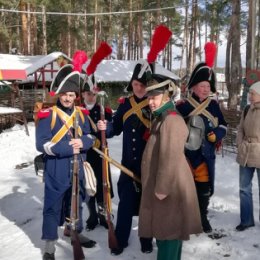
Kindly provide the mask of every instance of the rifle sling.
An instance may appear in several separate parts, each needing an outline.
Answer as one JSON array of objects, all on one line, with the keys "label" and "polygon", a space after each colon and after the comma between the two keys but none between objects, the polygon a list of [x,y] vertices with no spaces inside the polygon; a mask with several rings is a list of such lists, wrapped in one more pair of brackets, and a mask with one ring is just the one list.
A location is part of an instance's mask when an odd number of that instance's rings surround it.
[{"label": "rifle sling", "polygon": [[209,97],[204,101],[201,104],[197,102],[194,98],[190,97],[186,100],[195,108],[188,116],[189,117],[194,115],[198,115],[201,114],[208,118],[213,124],[215,128],[216,127],[218,126],[218,118],[215,117],[208,111],[206,109],[208,106],[211,100]]},{"label": "rifle sling", "polygon": [[[72,114],[69,116],[64,112],[56,106],[54,106],[53,109],[53,114],[51,126],[52,124],[54,128],[55,122],[53,124],[53,118],[56,120],[57,115],[64,123],[64,124],[60,129],[53,137],[51,140],[52,143],[58,143],[65,135],[73,125],[73,121],[77,110],[82,118],[84,119],[84,117],[82,114],[81,110],[76,107],[75,108]],[[78,127],[79,135],[80,136],[82,135],[82,131],[80,127]],[[83,123],[84,121],[83,119]]]},{"label": "rifle sling", "polygon": [[150,125],[150,121],[148,119],[144,118],[142,113],[141,109],[147,106],[148,104],[148,100],[146,99],[139,103],[136,103],[133,96],[132,96],[128,99],[130,100],[131,108],[131,109],[126,112],[123,117],[123,122],[125,122],[132,114],[136,114],[140,121],[141,121],[148,129]]}]

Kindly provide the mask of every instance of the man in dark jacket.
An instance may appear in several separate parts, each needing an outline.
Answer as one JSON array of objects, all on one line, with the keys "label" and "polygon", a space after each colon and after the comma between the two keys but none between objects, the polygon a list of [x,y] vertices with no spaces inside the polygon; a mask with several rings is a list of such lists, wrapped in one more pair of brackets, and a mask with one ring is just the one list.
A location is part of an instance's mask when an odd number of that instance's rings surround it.
[{"label": "man in dark jacket", "polygon": [[[50,109],[40,111],[38,115],[39,119],[38,125],[36,129],[36,146],[39,151],[45,154],[45,171],[44,178],[45,182],[42,231],[42,238],[45,242],[43,260],[55,260],[55,244],[58,238],[58,226],[62,226],[66,218],[70,218],[70,211],[73,165],[73,158],[76,153],[80,155],[93,146],[94,139],[90,134],[90,128],[87,116],[87,110],[75,106],[75,100],[79,92],[79,88],[80,76],[79,72],[73,70],[71,65],[66,65],[60,69],[53,82],[54,87],[57,86],[56,94],[58,98],[57,104]],[[89,239],[80,234],[82,230],[82,212],[81,201],[86,199],[86,194],[84,186],[84,178],[82,161],[79,159],[79,185],[80,187],[79,220],[76,227],[79,234],[79,238],[82,246],[91,247],[95,246],[95,241]],[[74,138],[75,131],[73,123],[77,112],[79,115],[79,119],[78,138]]]},{"label": "man in dark jacket", "polygon": [[[120,135],[123,131],[122,165],[131,170],[135,175],[140,177],[141,173],[141,162],[142,156],[146,143],[150,124],[150,120],[145,116],[146,112],[144,111],[149,111],[148,102],[145,96],[146,92],[146,72],[141,77],[139,76],[142,66],[141,62],[136,64],[131,80],[127,88],[128,91],[132,91],[134,93],[130,97],[122,98],[120,100],[120,104],[112,119],[112,122],[107,122],[99,121],[98,126],[99,130],[106,130],[107,137],[112,137],[115,135]],[[138,214],[141,195],[141,186],[128,176],[121,172],[118,183],[119,206],[118,204],[117,220],[115,232],[118,241],[119,247],[111,249],[111,253],[117,255],[122,253],[123,249],[127,247],[132,225],[132,217]],[[149,253],[153,251],[152,242],[152,238],[150,239],[140,238],[142,252]]]}]

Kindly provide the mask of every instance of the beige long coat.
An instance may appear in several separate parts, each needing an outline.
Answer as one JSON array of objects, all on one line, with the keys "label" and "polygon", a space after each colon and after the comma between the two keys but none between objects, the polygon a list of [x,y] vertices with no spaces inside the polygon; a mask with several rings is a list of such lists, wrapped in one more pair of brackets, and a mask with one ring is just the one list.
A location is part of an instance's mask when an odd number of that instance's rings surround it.
[{"label": "beige long coat", "polygon": [[[184,154],[184,145],[188,135],[188,130],[182,117],[176,114],[168,114],[162,122],[157,119],[152,126],[151,135],[148,140],[142,159],[142,186],[143,190],[139,215],[139,236],[144,237],[154,237],[160,240],[170,240],[174,239],[185,240],[189,240],[189,234],[201,233],[201,226],[200,215],[193,177]],[[155,196],[155,192],[168,195],[165,199],[160,200]]]},{"label": "beige long coat", "polygon": [[238,128],[237,141],[238,152],[237,157],[237,161],[240,165],[244,166],[260,168],[260,103],[256,103],[250,107],[244,120],[244,114],[242,114],[239,126]]}]

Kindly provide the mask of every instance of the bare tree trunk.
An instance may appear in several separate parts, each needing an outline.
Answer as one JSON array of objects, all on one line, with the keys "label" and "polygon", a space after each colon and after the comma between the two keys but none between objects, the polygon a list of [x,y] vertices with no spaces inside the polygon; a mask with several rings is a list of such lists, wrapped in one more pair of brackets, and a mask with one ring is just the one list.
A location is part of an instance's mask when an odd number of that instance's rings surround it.
[{"label": "bare tree trunk", "polygon": [[[138,17],[138,42],[139,54],[139,58],[143,59],[143,28],[142,24],[143,26],[142,19],[142,14],[139,14]],[[141,3],[139,4],[139,8],[140,10],[143,6],[143,1],[141,1]]]},{"label": "bare tree trunk", "polygon": [[161,1],[159,0],[157,0],[157,9],[156,16],[156,20],[158,23],[158,25],[161,21],[161,10],[160,9],[161,5]]},{"label": "bare tree trunk", "polygon": [[255,0],[251,0],[249,3],[248,18],[249,16],[248,22],[247,33],[247,37],[246,56],[246,69],[253,69],[255,64],[254,63],[254,45],[255,29],[253,26],[255,23],[254,19],[256,18],[254,14],[255,14],[255,10],[256,6],[255,4]]},{"label": "bare tree trunk", "polygon": [[[97,43],[98,27],[98,18],[99,17],[95,16],[94,21],[94,45],[93,43],[94,49],[94,53],[97,49]],[[98,8],[98,0],[96,0],[95,3],[95,11],[97,14]]]},{"label": "bare tree trunk", "polygon": [[[37,19],[36,14],[32,14],[31,17],[31,39],[30,50],[32,51],[30,51],[32,55],[36,55],[38,52],[37,35]],[[35,11],[35,6],[33,5],[31,5],[31,11]]]},{"label": "bare tree trunk", "polygon": [[205,29],[205,44],[208,40],[208,27],[207,29],[208,25],[207,21],[208,17],[208,13],[207,8],[208,2],[209,1],[205,0],[206,14]]},{"label": "bare tree trunk", "polygon": [[[22,47],[21,51],[23,53],[21,54],[28,55],[28,40],[27,36],[28,28],[28,22],[26,13],[21,13],[22,32]],[[22,0],[20,2],[20,10],[23,11],[27,11],[27,4]]]},{"label": "bare tree trunk", "polygon": [[[238,101],[238,96],[240,92],[241,82],[241,72],[242,70],[241,65],[240,42],[240,0],[232,0],[232,10],[231,25],[227,48],[227,55],[231,53],[231,56],[226,56],[226,77],[228,92],[229,92],[228,107],[231,109],[237,109]],[[227,63],[229,59],[232,63],[228,64]],[[230,68],[230,71],[227,70]]]},{"label": "bare tree trunk", "polygon": [[27,3],[27,10],[29,11],[27,15],[27,24],[28,28],[27,33],[27,39],[28,47],[27,45],[28,50],[28,54],[30,55],[32,54],[31,51],[31,31],[32,33],[31,26],[31,13],[30,15],[31,8],[31,4],[29,3]]},{"label": "bare tree trunk", "polygon": [[260,15],[260,1],[258,0],[257,2],[258,10],[257,8],[258,12],[258,17],[257,32],[258,32],[257,35],[256,50],[256,68],[257,70],[260,66],[260,17],[259,19]]},{"label": "bare tree trunk", "polygon": [[128,60],[132,59],[132,52],[133,36],[133,16],[131,10],[132,12],[132,0],[129,0],[129,11],[130,9],[129,17],[129,21],[128,38],[128,54],[127,56]]},{"label": "bare tree trunk", "polygon": [[196,46],[195,47],[196,41],[196,22],[197,4],[197,0],[192,0],[192,10],[191,25],[190,36],[189,53],[189,66],[188,71],[190,72],[194,66],[196,58],[195,54],[195,50]]},{"label": "bare tree trunk", "polygon": [[186,66],[186,74],[189,74],[188,67],[189,66],[188,59],[189,54],[188,51],[188,34],[189,36],[188,27],[188,0],[186,0],[185,3],[185,12],[184,33],[184,42],[182,48],[181,54],[181,58],[180,67],[179,76],[182,77],[184,76],[182,72],[183,63],[184,57],[184,52],[186,52],[186,60],[185,58]]},{"label": "bare tree trunk", "polygon": [[47,22],[46,15],[46,8],[43,4],[42,9],[42,14],[43,12],[42,21],[42,26],[43,34],[42,38],[43,36],[42,43],[42,54],[47,55],[47,33],[46,20]]},{"label": "bare tree trunk", "polygon": [[197,34],[197,23],[198,11],[197,0],[194,0],[194,4],[193,6],[194,10],[193,21],[193,27],[194,31],[193,36],[192,53],[193,51],[192,60],[192,68],[193,68],[196,62],[196,50]]},{"label": "bare tree trunk", "polygon": [[67,37],[67,45],[66,43],[67,47],[67,54],[70,58],[72,53],[71,46],[71,17],[69,14],[67,17],[68,28]]},{"label": "bare tree trunk", "polygon": [[87,52],[88,48],[88,17],[86,15],[88,12],[88,6],[89,6],[87,2],[89,1],[85,1],[85,7],[84,11],[85,9],[84,14],[85,12],[84,21],[84,48]]},{"label": "bare tree trunk", "polygon": [[201,23],[199,18],[198,20],[198,35],[199,45],[198,49],[199,47],[198,51],[199,61],[203,60],[202,59],[202,43],[201,38],[202,38],[201,34],[202,28]]},{"label": "bare tree trunk", "polygon": [[[77,32],[79,28],[79,24],[80,20],[79,22],[80,17],[78,15],[75,20],[75,28]],[[74,50],[75,52],[78,48],[78,37],[74,37]]]}]

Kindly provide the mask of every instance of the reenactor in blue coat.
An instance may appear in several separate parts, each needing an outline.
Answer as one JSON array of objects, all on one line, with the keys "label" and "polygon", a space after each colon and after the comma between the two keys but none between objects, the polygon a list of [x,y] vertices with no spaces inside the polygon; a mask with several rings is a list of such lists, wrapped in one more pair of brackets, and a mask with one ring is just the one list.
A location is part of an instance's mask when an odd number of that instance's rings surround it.
[{"label": "reenactor in blue coat", "polygon": [[195,68],[186,87],[191,91],[191,96],[177,104],[177,109],[187,121],[189,130],[189,136],[186,145],[185,153],[193,173],[195,183],[199,202],[202,224],[204,232],[211,232],[212,228],[207,217],[209,201],[214,192],[214,188],[216,148],[226,134],[226,128],[227,124],[220,109],[219,104],[214,100],[209,97],[210,92],[216,93],[215,80],[215,74],[212,68],[204,62],[200,62]]},{"label": "reenactor in blue coat", "polygon": [[[45,242],[43,260],[51,260],[55,259],[55,244],[58,238],[58,226],[62,226],[66,218],[70,217],[70,209],[73,167],[73,158],[74,154],[84,155],[87,150],[91,148],[94,142],[94,138],[90,134],[90,127],[87,116],[87,110],[75,106],[75,101],[79,93],[79,89],[80,75],[78,71],[73,71],[72,65],[64,65],[58,72],[52,84],[57,89],[55,93],[58,95],[58,100],[55,106],[49,109],[40,111],[38,115],[39,119],[38,125],[36,129],[36,146],[39,151],[45,154],[45,170],[44,179],[45,183],[44,196],[42,238]],[[80,242],[83,247],[93,247],[96,242],[87,238],[81,234],[82,228],[82,210],[81,201],[86,200],[88,196],[85,191],[84,182],[83,164],[79,159],[79,176],[80,194],[79,219],[77,227],[77,231],[79,235]],[[75,117],[76,111],[79,113],[79,138],[73,138],[74,134],[73,122]]]},{"label": "reenactor in blue coat", "polygon": [[[131,80],[126,90],[134,93],[129,97],[121,98],[119,106],[112,119],[112,122],[102,121],[98,121],[98,130],[106,130],[107,138],[123,133],[122,164],[134,173],[135,175],[140,177],[141,173],[141,162],[142,156],[147,140],[150,125],[150,121],[146,115],[149,110],[147,98],[145,97],[146,91],[146,72],[140,78],[139,76],[142,66],[141,62],[136,64]],[[117,221],[115,231],[116,237],[120,248],[112,248],[111,253],[115,255],[120,255],[128,245],[128,240],[130,235],[132,224],[132,220],[133,216],[138,215],[141,193],[141,186],[130,177],[121,172],[117,185],[118,187],[119,202],[117,216]],[[153,251],[152,239],[140,238],[142,252],[149,253]]]},{"label": "reenactor in blue coat", "polygon": [[[99,224],[107,228],[108,228],[106,220],[104,215],[103,194],[102,168],[102,158],[92,149],[87,150],[87,160],[91,165],[95,174],[97,181],[97,191],[94,197],[92,195],[87,203],[89,211],[89,216],[86,222],[86,227],[88,230],[92,230]],[[86,82],[82,90],[83,103],[82,105],[87,108],[90,113],[88,117],[90,122],[91,130],[91,134],[96,137],[95,144],[96,148],[101,149],[101,135],[98,130],[96,125],[101,116],[101,107],[97,100],[97,88],[95,91],[91,91],[88,82]],[[112,120],[112,111],[110,107],[106,105],[105,110],[105,118],[108,122]],[[113,197],[112,183],[110,180],[111,186],[111,197]]]}]

